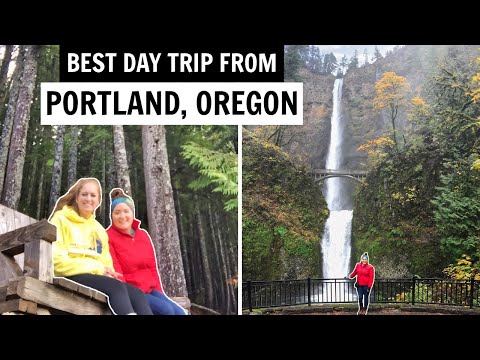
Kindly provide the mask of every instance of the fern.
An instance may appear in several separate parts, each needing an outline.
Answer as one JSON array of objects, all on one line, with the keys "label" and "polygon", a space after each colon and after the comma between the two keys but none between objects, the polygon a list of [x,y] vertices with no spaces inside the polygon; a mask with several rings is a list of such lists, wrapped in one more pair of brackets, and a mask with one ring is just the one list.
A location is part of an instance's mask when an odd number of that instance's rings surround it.
[{"label": "fern", "polygon": [[189,161],[190,165],[199,169],[200,177],[191,182],[188,186],[193,190],[205,189],[211,185],[214,186],[211,192],[219,192],[226,196],[232,197],[225,202],[225,210],[229,211],[238,207],[238,163],[237,154],[231,152],[227,153],[211,149],[193,142],[189,142],[182,146],[182,156]]}]

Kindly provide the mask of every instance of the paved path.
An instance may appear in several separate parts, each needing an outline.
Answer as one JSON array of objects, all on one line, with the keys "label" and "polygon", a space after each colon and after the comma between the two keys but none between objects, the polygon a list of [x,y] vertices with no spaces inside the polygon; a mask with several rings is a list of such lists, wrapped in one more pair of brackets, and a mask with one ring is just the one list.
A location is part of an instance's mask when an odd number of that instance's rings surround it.
[{"label": "paved path", "polygon": [[[471,309],[467,307],[453,306],[422,305],[414,306],[406,304],[402,305],[374,304],[370,308],[366,316],[385,315],[480,315],[480,309]],[[357,316],[357,308],[350,305],[317,305],[312,307],[304,306],[298,306],[281,308],[261,309],[254,310],[250,315],[338,315]],[[249,315],[248,311],[244,312],[245,315]]]}]

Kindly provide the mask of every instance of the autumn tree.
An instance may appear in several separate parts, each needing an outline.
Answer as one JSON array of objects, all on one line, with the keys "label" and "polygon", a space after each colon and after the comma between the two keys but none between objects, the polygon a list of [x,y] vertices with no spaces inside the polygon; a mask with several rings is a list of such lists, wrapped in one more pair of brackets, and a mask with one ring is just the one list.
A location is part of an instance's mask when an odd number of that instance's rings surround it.
[{"label": "autumn tree", "polygon": [[393,146],[393,142],[390,138],[384,137],[380,137],[368,141],[364,144],[357,148],[358,151],[364,151],[367,153],[370,164],[374,167],[382,161],[386,156],[388,149]]},{"label": "autumn tree", "polygon": [[410,84],[407,81],[405,77],[397,75],[395,72],[385,72],[380,80],[377,81],[375,85],[375,90],[376,94],[373,101],[374,109],[378,110],[389,109],[389,115],[392,125],[393,130],[392,139],[394,141],[395,147],[398,151],[398,144],[396,136],[396,130],[395,121],[397,117],[399,109],[407,103],[406,97],[409,91]]},{"label": "autumn tree", "polygon": [[[469,94],[471,94],[474,102],[476,102],[480,101],[480,70],[473,76],[472,80],[474,84],[477,87]],[[475,63],[478,65],[480,65],[480,57],[477,57]]]}]

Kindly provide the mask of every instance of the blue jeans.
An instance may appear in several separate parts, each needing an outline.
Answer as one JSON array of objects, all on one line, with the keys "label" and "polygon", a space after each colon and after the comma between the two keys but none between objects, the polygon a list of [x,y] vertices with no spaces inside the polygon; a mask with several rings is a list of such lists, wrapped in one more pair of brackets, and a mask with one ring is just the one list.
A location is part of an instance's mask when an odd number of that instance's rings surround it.
[{"label": "blue jeans", "polygon": [[359,308],[362,309],[366,309],[368,308],[369,296],[368,287],[366,286],[361,286],[357,285],[357,289]]},{"label": "blue jeans", "polygon": [[186,314],[182,307],[157,290],[153,290],[152,292],[146,294],[147,296],[150,307],[154,315],[186,315]]}]

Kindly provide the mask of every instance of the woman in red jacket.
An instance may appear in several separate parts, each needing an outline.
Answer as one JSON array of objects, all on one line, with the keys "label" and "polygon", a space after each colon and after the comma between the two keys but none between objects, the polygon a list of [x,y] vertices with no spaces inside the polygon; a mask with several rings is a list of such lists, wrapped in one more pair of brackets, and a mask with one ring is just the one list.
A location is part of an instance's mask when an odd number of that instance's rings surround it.
[{"label": "woman in red jacket", "polygon": [[375,278],[375,270],[373,266],[369,264],[369,257],[366,251],[361,257],[360,262],[356,264],[355,268],[349,276],[350,280],[351,279],[357,276],[356,285],[358,296],[359,312],[358,310],[357,315],[366,315],[368,311],[369,301],[370,292],[374,282]]},{"label": "woman in red jacket", "polygon": [[140,221],[135,218],[134,207],[134,203],[132,199],[124,193],[122,189],[117,188],[110,191],[111,205],[111,225],[107,228],[107,232],[109,239],[109,245],[115,271],[123,275],[120,279],[141,289],[146,293],[152,312],[156,315],[185,315],[186,313],[184,309],[165,295],[157,268],[155,251],[150,236],[144,229],[140,228]]}]

